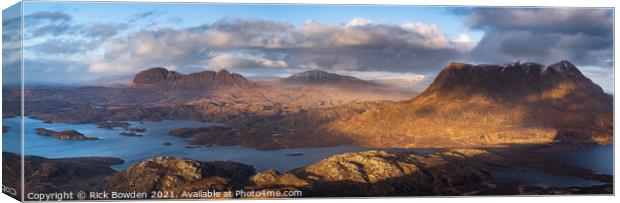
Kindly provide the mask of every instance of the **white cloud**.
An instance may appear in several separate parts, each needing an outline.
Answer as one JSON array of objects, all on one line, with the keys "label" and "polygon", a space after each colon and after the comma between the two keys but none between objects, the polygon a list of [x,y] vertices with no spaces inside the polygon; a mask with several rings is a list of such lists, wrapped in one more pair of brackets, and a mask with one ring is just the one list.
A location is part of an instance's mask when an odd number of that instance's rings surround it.
[{"label": "white cloud", "polygon": [[346,24],[346,28],[347,27],[364,26],[372,24],[372,22],[370,20],[362,18],[354,18]]},{"label": "white cloud", "polygon": [[464,33],[462,34],[460,34],[457,38],[453,40],[454,42],[463,43],[471,43],[472,41],[469,35]]},{"label": "white cloud", "polygon": [[231,68],[287,68],[288,64],[284,61],[280,60],[272,60],[264,58],[253,56],[239,56],[233,55],[223,54],[212,57],[209,61],[208,64],[209,67],[224,69]]}]

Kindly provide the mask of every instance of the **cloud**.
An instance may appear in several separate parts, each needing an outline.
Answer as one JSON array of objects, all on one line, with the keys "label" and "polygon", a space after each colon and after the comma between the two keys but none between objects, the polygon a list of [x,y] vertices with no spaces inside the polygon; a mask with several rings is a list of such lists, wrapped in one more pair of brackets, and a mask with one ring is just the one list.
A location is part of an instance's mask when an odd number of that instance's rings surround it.
[{"label": "cloud", "polygon": [[71,16],[65,13],[59,11],[53,12],[46,11],[42,11],[25,16],[26,20],[31,21],[37,21],[32,23],[37,23],[40,21],[46,21],[57,22],[61,21],[65,22],[73,20]]},{"label": "cloud", "polygon": [[[392,24],[373,24],[369,20],[355,19],[346,24],[334,25],[310,20],[301,26],[296,27],[289,23],[254,19],[231,19],[225,18],[209,24],[184,29],[160,28],[139,31],[106,43],[104,58],[91,64],[91,72],[134,72],[140,69],[167,64],[171,64],[183,69],[208,66],[221,68],[239,66],[308,68],[311,63],[313,67],[336,70],[363,70],[408,71],[428,72],[441,67],[451,59],[459,58],[469,50],[464,44],[472,44],[462,39],[455,41],[450,39],[434,25],[420,23]],[[217,53],[244,53],[235,55],[222,55]]]},{"label": "cloud", "polygon": [[608,67],[612,59],[613,33],[613,14],[611,9],[568,8],[485,8],[483,9],[473,9],[466,17],[466,24],[472,29],[485,30],[485,35],[469,55],[472,60],[491,63],[505,63],[517,60],[524,60],[545,63],[552,63],[564,59],[569,60],[580,66],[601,66]]},{"label": "cloud", "polygon": [[96,49],[107,40],[112,37],[127,29],[128,25],[124,23],[105,23],[79,24],[72,21],[72,17],[68,14],[61,12],[50,12],[44,11],[27,15],[24,22],[26,26],[24,31],[27,42],[36,42],[36,44],[26,44],[27,54],[34,54],[38,56],[67,56],[73,54],[82,54]]},{"label": "cloud", "polygon": [[608,9],[584,8],[484,8],[480,9],[474,9],[467,19],[466,24],[475,29],[504,30],[535,30],[540,33],[558,33],[571,34],[584,33],[589,35],[602,36],[610,36],[613,25],[612,10]]},{"label": "cloud", "polygon": [[50,39],[40,43],[26,48],[30,51],[34,51],[32,52],[39,55],[68,55],[85,52],[86,51],[91,50],[99,46],[99,43],[95,41],[89,41],[81,39]]},{"label": "cloud", "polygon": [[42,12],[33,13],[25,16],[24,19],[25,32],[26,38],[32,38],[44,36],[49,35],[55,36],[67,33],[72,31],[72,17],[68,14],[58,11],[54,12],[44,11],[40,11]]},{"label": "cloud", "polygon": [[129,18],[129,22],[135,22],[143,19],[147,19],[154,16],[160,15],[166,12],[155,10],[149,10],[151,11],[141,12],[143,13],[138,13],[134,15],[133,15]]},{"label": "cloud", "polygon": [[354,18],[345,25],[348,27],[363,26],[372,24],[371,21],[363,18]]},{"label": "cloud", "polygon": [[218,55],[211,58],[208,63],[208,66],[221,69],[238,68],[256,68],[260,67],[265,68],[285,68],[289,66],[285,61],[281,60],[272,60],[258,57],[250,56],[239,56],[223,54],[224,55]]},{"label": "cloud", "polygon": [[35,28],[31,31],[27,31],[29,37],[28,38],[40,37],[48,35],[56,36],[71,32],[71,28],[72,28],[69,24],[63,23],[61,24],[49,24]]},{"label": "cloud", "polygon": [[97,23],[86,27],[83,33],[86,37],[99,38],[107,39],[108,38],[116,35],[120,32],[128,28],[128,25],[123,23]]}]

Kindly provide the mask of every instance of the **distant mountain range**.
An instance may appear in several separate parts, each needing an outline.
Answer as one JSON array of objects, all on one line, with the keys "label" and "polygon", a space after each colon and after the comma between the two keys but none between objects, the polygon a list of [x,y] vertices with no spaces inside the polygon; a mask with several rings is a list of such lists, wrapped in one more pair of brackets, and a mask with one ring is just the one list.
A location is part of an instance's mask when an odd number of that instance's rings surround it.
[{"label": "distant mountain range", "polygon": [[153,89],[176,90],[185,90],[189,91],[194,90],[199,90],[225,88],[235,87],[242,88],[256,87],[254,83],[248,80],[242,75],[235,73],[231,73],[226,70],[221,70],[217,72],[211,71],[203,71],[186,75],[160,67],[156,67],[142,71],[136,74],[129,87],[139,89]]},{"label": "distant mountain range", "polygon": [[[242,74],[231,73],[223,69],[217,72],[211,71],[204,71],[185,75],[177,72],[160,67],[155,67],[137,73],[129,85],[130,88],[139,89],[154,89],[175,91],[173,90],[193,91],[210,90],[235,87],[244,88],[256,87],[255,83],[247,79]],[[276,82],[269,85],[300,86],[328,86],[350,89],[387,88],[396,83],[388,83],[382,80],[383,84],[354,77],[332,73],[320,70],[312,70],[295,74],[285,78],[271,78],[271,80]],[[398,86],[393,86],[400,90],[404,84],[403,81],[399,81]]]},{"label": "distant mountain range", "polygon": [[350,76],[341,75],[320,70],[311,70],[305,72],[299,73],[280,80],[280,84],[291,85],[334,85],[343,87],[356,88],[374,87],[378,87],[383,86],[379,84],[354,77]]}]

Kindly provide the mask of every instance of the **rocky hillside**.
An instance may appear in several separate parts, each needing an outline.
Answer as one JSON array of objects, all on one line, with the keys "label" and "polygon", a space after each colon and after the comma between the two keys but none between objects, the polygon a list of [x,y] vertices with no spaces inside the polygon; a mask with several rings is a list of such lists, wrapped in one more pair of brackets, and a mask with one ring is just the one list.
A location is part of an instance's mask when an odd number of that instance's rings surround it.
[{"label": "rocky hillside", "polygon": [[349,105],[338,108],[344,112],[323,127],[335,134],[347,136],[365,146],[396,147],[480,146],[507,143],[562,143],[574,145],[593,143],[611,143],[613,136],[613,104],[610,96],[604,93],[602,89],[585,76],[573,65],[565,60],[546,67],[536,63],[517,63],[505,65],[475,65],[459,63],[452,63],[442,70],[429,88],[413,99],[401,102],[378,102]]},{"label": "rocky hillside", "polygon": [[[437,195],[457,195],[490,188],[491,177],[487,172],[487,162],[498,159],[493,155],[479,150],[457,150],[449,152],[436,153],[430,156],[407,152],[398,153],[381,151],[371,151],[355,153],[347,153],[334,156],[304,168],[282,173],[272,169],[257,173],[252,166],[226,161],[202,162],[184,158],[172,157],[157,157],[138,162],[117,173],[109,169],[110,161],[103,158],[73,159],[58,160],[29,157],[25,159],[42,169],[26,169],[28,191],[48,192],[64,190],[74,191],[77,187],[109,190],[119,192],[140,192],[163,191],[174,192],[177,198],[190,198],[181,196],[184,192],[207,191],[234,191],[238,190],[257,191],[302,191],[303,197],[329,196],[334,197],[358,196]],[[85,162],[73,166],[67,164],[84,159]],[[34,181],[41,181],[42,186],[36,186]],[[83,173],[77,174],[79,168]],[[75,181],[82,181],[79,185]],[[66,183],[77,184],[73,186]],[[4,153],[10,157],[14,156]]]},{"label": "rocky hillside", "polygon": [[[588,170],[571,167],[542,156],[537,156],[530,153],[473,149],[449,149],[435,152],[410,152],[367,151],[335,155],[308,166],[286,172],[282,172],[272,169],[256,173],[252,166],[228,161],[218,161],[204,162],[178,157],[156,157],[138,162],[120,171],[114,171],[109,166],[123,161],[112,158],[96,158],[47,159],[40,157],[26,156],[26,192],[50,192],[87,190],[92,191],[106,190],[124,193],[147,192],[147,196],[137,196],[137,198],[151,198],[151,191],[167,191],[169,196],[163,198],[183,199],[188,198],[208,198],[196,194],[207,191],[232,192],[232,196],[220,196],[220,198],[253,198],[268,197],[275,198],[274,193],[260,193],[260,191],[301,191],[302,197],[368,197],[393,196],[470,195],[566,194],[582,193],[595,194],[611,194],[613,187],[613,177],[609,175],[600,175]],[[541,188],[514,182],[497,181],[493,177],[493,172],[498,167],[507,167],[528,170],[539,170],[559,175],[584,177],[602,182],[604,184],[586,188],[573,187],[567,188]],[[7,164],[19,160],[19,156],[11,153],[3,153],[4,175],[11,175],[19,172],[19,165]],[[234,196],[238,190],[259,192],[257,196]],[[3,180],[3,184],[14,185],[18,183],[18,179]]]},{"label": "rocky hillside", "polygon": [[180,193],[184,191],[214,190],[223,191],[236,190],[247,184],[249,177],[255,173],[254,169],[252,166],[231,162],[220,161],[210,162],[200,162],[188,159],[169,157],[156,157],[156,158],[145,160],[133,165],[114,175],[107,177],[106,181],[109,188],[114,191],[130,192],[135,191],[142,191],[146,192],[155,191],[174,191]]},{"label": "rocky hillside", "polygon": [[255,84],[251,82],[241,75],[236,73],[231,73],[226,70],[221,70],[217,72],[211,71],[203,71],[186,75],[160,67],[156,67],[142,71],[136,74],[130,86],[131,88],[144,89],[176,90],[199,90],[225,88],[235,87],[246,88],[255,86]]},{"label": "rocky hillside", "polygon": [[[381,196],[456,195],[489,188],[488,184],[491,180],[491,176],[486,172],[487,168],[486,162],[500,159],[485,151],[477,150],[456,150],[448,152],[435,153],[430,156],[408,152],[369,151],[336,155],[304,168],[292,171],[278,177],[285,177],[289,175],[294,175],[307,182],[309,187],[307,194],[314,196],[353,196],[357,197],[372,196]],[[284,185],[289,184],[293,187],[300,184],[293,181],[281,181]],[[259,174],[253,178],[255,183],[262,183],[256,178]]]},{"label": "rocky hillside", "polygon": [[[24,156],[25,187],[26,193],[74,192],[74,194],[87,188],[91,191],[100,191],[104,189],[105,177],[118,172],[109,166],[124,163],[122,159],[107,157],[93,157],[71,158],[52,159],[36,156]],[[3,185],[5,185],[17,188],[20,184],[21,163],[21,156],[8,152],[3,152],[2,157],[3,171]]]}]

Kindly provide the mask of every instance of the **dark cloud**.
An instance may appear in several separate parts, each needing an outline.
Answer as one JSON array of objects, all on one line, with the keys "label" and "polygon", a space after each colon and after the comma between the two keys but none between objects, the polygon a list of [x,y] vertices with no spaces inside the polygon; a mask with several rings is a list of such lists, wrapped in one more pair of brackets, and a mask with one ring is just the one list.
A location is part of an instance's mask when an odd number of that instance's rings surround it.
[{"label": "dark cloud", "polygon": [[485,35],[469,55],[472,60],[480,62],[497,63],[504,63],[517,60],[524,60],[545,63],[551,63],[565,59],[582,66],[603,66],[609,68],[609,64],[612,59],[613,33],[613,11],[609,9],[579,8],[485,8],[481,9],[472,9],[466,18],[466,24],[471,28],[485,31]]},{"label": "dark cloud", "polygon": [[499,30],[532,30],[541,33],[555,33],[572,34],[583,33],[596,36],[611,36],[611,31],[613,27],[613,11],[609,9],[581,8],[482,8],[478,9],[473,9],[465,23],[472,28],[476,29]]}]

